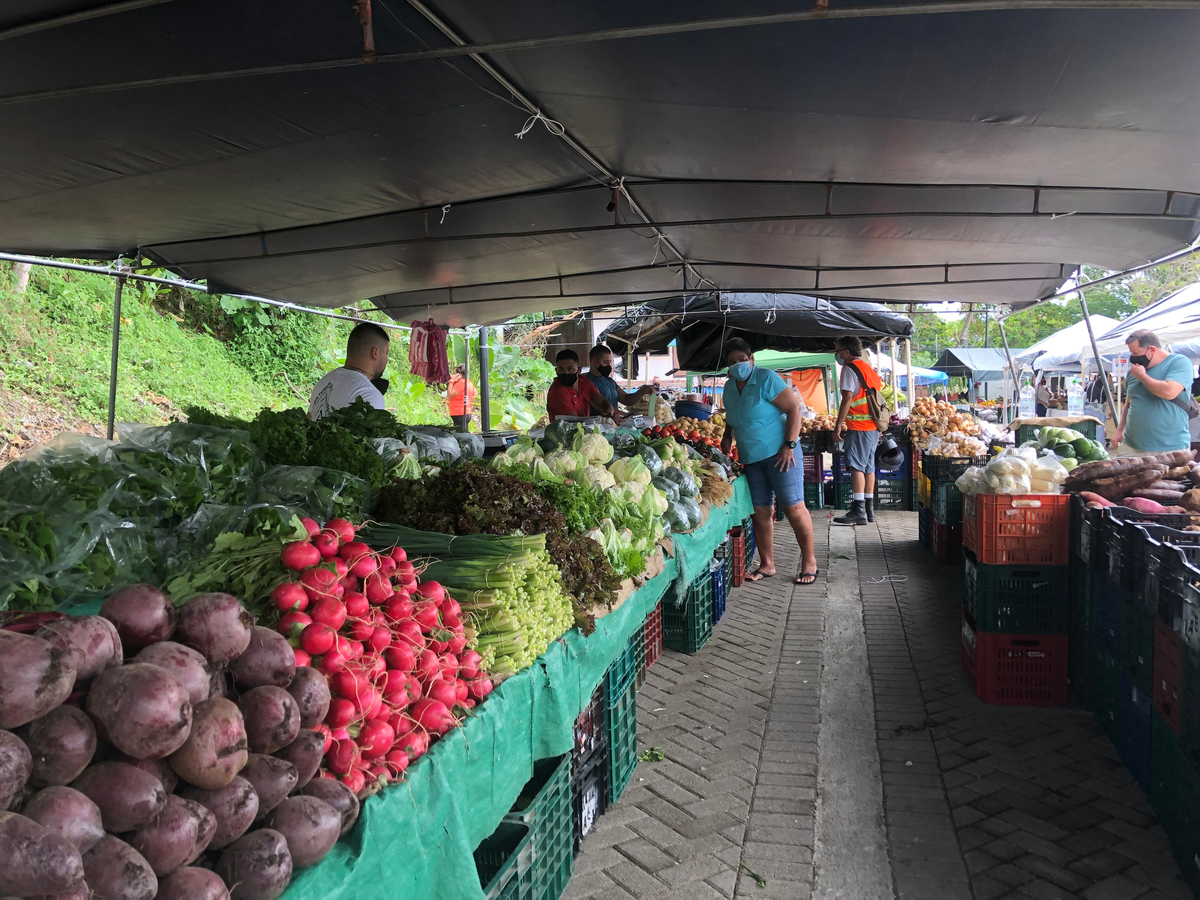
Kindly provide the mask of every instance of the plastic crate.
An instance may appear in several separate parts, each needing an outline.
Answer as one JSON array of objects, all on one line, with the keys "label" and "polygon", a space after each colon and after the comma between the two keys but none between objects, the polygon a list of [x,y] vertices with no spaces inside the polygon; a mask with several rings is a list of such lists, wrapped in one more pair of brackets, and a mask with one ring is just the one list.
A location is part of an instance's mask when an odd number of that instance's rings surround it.
[{"label": "plastic crate", "polygon": [[607,730],[608,752],[607,801],[610,806],[617,802],[631,779],[638,762],[636,686],[632,683],[622,692],[607,692]]},{"label": "plastic crate", "polygon": [[1118,732],[1117,751],[1134,778],[1145,791],[1150,790],[1151,743],[1151,699],[1127,678],[1121,675],[1118,720]]},{"label": "plastic crate", "polygon": [[918,507],[918,540],[921,547],[927,550],[931,550],[931,536],[932,514],[930,510],[922,507]]},{"label": "plastic crate", "polygon": [[710,576],[712,580],[713,606],[713,616],[712,620],[714,626],[719,622],[725,613],[727,597],[727,593],[724,576],[724,561],[714,559],[710,565]]},{"label": "plastic crate", "polygon": [[1175,734],[1160,714],[1155,710],[1151,716],[1151,751],[1149,800],[1158,818],[1173,841],[1179,822],[1179,809],[1178,805],[1179,785],[1187,762]]},{"label": "plastic crate", "polygon": [[559,900],[572,876],[574,861],[574,840],[572,786],[572,755],[567,755],[540,760],[534,764],[532,777],[523,789],[515,805],[504,818],[505,822],[518,823],[527,827],[532,834],[534,877],[534,897],[538,900]]},{"label": "plastic crate", "polygon": [[798,447],[806,457],[812,455],[814,456],[825,452],[828,448],[829,442],[829,438],[832,432],[808,432],[800,435],[798,441]]},{"label": "plastic crate", "polygon": [[574,777],[572,782],[573,826],[575,854],[579,852],[582,842],[593,830],[597,820],[608,808],[608,780],[609,762],[606,742],[603,755],[592,759],[586,767]]},{"label": "plastic crate", "polygon": [[687,590],[684,604],[680,608],[669,602],[663,605],[662,617],[664,647],[692,654],[699,651],[711,638],[713,623],[713,604],[712,581],[710,573],[706,568],[692,583]]},{"label": "plastic crate", "polygon": [[819,510],[824,508],[824,483],[806,483],[804,486],[804,500],[807,507],[811,510]]},{"label": "plastic crate", "polygon": [[964,549],[962,553],[963,564],[962,597],[963,607],[980,630],[991,633],[1018,634],[1064,635],[1067,631],[1069,607],[1068,586],[1068,568],[1064,566],[1023,567],[1019,566],[996,566],[980,563],[974,553]]},{"label": "plastic crate", "polygon": [[1091,708],[1093,699],[1095,643],[1092,620],[1093,602],[1092,582],[1094,573],[1079,560],[1074,558],[1069,568],[1069,597],[1068,618],[1069,680],[1071,689],[1078,702],[1086,708]]},{"label": "plastic crate", "polygon": [[933,482],[931,488],[932,502],[931,506],[935,522],[946,525],[958,525],[962,522],[963,510],[963,495],[952,482]]},{"label": "plastic crate", "polygon": [[574,726],[573,770],[577,775],[606,747],[605,728],[605,687],[602,683],[597,688],[588,704],[576,719]]},{"label": "plastic crate", "polygon": [[1100,725],[1115,747],[1120,738],[1119,731],[1120,677],[1119,663],[1116,658],[1102,651],[1098,651],[1095,657],[1094,667],[1095,683],[1093,710]]},{"label": "plastic crate", "polygon": [[[647,617],[643,627],[643,641],[645,649],[645,657],[647,670],[661,657],[663,649],[662,607],[661,600]],[[726,563],[731,562],[728,557]]]},{"label": "plastic crate", "polygon": [[1069,562],[1070,496],[1045,494],[1017,495],[977,494],[965,498],[963,508],[964,534],[966,530],[965,520],[970,520],[971,548],[981,563],[1004,565],[1064,566]]},{"label": "plastic crate", "polygon": [[974,466],[984,466],[987,462],[987,456],[973,457],[944,457],[931,455],[926,453],[921,457],[922,472],[933,482],[947,482],[952,483],[968,469]]},{"label": "plastic crate", "polygon": [[1106,571],[1105,547],[1102,531],[1103,508],[1086,509],[1086,501],[1076,493],[1072,498],[1072,517],[1071,532],[1073,545],[1072,550],[1089,568],[1099,571]]},{"label": "plastic crate", "polygon": [[1109,579],[1127,590],[1141,590],[1144,576],[1145,532],[1137,529],[1137,525],[1150,525],[1161,526],[1181,531],[1191,523],[1191,516],[1186,514],[1144,514],[1121,507],[1112,507],[1107,510],[1104,520]]},{"label": "plastic crate", "polygon": [[964,667],[973,672],[976,695],[983,702],[997,705],[1058,706],[1066,702],[1068,686],[1068,648],[1066,635],[1024,634],[995,634],[978,629],[964,610],[962,634]]},{"label": "plastic crate", "polygon": [[911,510],[913,506],[912,481],[907,478],[903,479],[877,479],[875,487],[874,504],[876,510]]},{"label": "plastic crate", "polygon": [[1185,558],[1194,565],[1200,562],[1200,532],[1192,532],[1150,523],[1139,523],[1131,526],[1135,532],[1125,548],[1130,557],[1122,564],[1122,569],[1129,568],[1135,583],[1133,590],[1138,592],[1147,608],[1156,616],[1162,613],[1165,620],[1170,621],[1171,615],[1167,608],[1160,610],[1160,601],[1162,597],[1162,585],[1180,577],[1180,573],[1172,567],[1172,557],[1182,553]]},{"label": "plastic crate", "polygon": [[[1028,441],[1035,439],[1037,430],[1044,426],[1020,425],[1016,430],[1015,444],[1019,446]],[[1094,441],[1097,434],[1097,423],[1093,421],[1086,421],[1077,425],[1065,426]]]},{"label": "plastic crate", "polygon": [[937,561],[943,564],[959,563],[962,557],[962,527],[942,525],[934,522],[929,527],[930,541],[930,549]]},{"label": "plastic crate", "polygon": [[1164,621],[1156,619],[1154,625],[1154,652],[1152,670],[1153,682],[1151,696],[1152,705],[1173,734],[1179,734],[1182,696],[1183,654],[1184,649],[1182,639]]},{"label": "plastic crate", "polygon": [[1149,697],[1153,684],[1152,671],[1154,648],[1154,617],[1145,607],[1137,596],[1129,592],[1123,592],[1121,631],[1121,653],[1120,660],[1122,672],[1138,690]]},{"label": "plastic crate", "polygon": [[1121,653],[1121,635],[1124,616],[1124,591],[1118,586],[1111,583],[1106,577],[1096,574],[1093,579],[1093,626],[1097,650],[1102,651],[1119,660]]},{"label": "plastic crate", "polygon": [[930,509],[932,504],[932,484],[928,478],[921,472],[917,472],[915,476],[917,483],[917,497],[918,505],[926,509]]},{"label": "plastic crate", "polygon": [[751,570],[756,550],[756,540],[754,532],[752,517],[747,517],[743,522],[742,528],[745,539],[744,555],[745,569],[748,573]]},{"label": "plastic crate", "polygon": [[[897,469],[885,472],[877,468],[875,473],[877,481],[892,480],[909,480],[912,476],[911,449],[900,447],[904,458],[902,463]],[[848,483],[850,479],[850,472],[845,466],[845,455],[841,453],[833,453],[833,478],[836,483]]]},{"label": "plastic crate", "polygon": [[532,900],[536,897],[533,884],[534,866],[533,833],[525,825],[503,821],[495,832],[483,840],[473,853],[480,884],[486,900]]},{"label": "plastic crate", "polygon": [[803,480],[805,484],[814,484],[822,481],[822,470],[821,459],[818,454],[808,453],[802,453],[804,472]]},{"label": "plastic crate", "polygon": [[[605,677],[606,690],[612,693],[618,693],[635,682],[638,674],[639,664],[639,652],[638,647],[642,639],[642,634],[640,630],[631,635],[625,646],[610,666]],[[644,648],[642,654],[644,659]]]},{"label": "plastic crate", "polygon": [[745,549],[745,538],[740,526],[731,530],[731,546],[730,555],[733,566],[731,585],[739,588],[743,583],[746,572]]}]

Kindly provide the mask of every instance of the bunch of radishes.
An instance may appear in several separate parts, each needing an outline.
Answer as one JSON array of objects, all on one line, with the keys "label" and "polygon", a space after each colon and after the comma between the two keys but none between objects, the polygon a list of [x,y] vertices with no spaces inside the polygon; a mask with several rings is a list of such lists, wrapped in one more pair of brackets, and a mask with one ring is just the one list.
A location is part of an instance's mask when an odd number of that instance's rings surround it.
[{"label": "bunch of radishes", "polygon": [[333,776],[317,779],[328,736],[313,729],[325,719],[331,698],[324,675],[297,664],[292,647],[273,630],[257,626],[237,598],[221,593],[199,595],[177,609],[159,589],[137,584],[110,594],[95,617],[31,616],[0,629],[0,795],[0,820],[0,896],[115,899],[126,900],[271,900],[283,893],[295,868],[316,864],[357,819],[359,799]]},{"label": "bunch of radishes", "polygon": [[355,526],[343,519],[333,519],[323,529],[311,520],[304,520],[311,539],[287,544],[280,555],[284,566],[299,577],[276,586],[271,600],[282,614],[276,629],[294,646],[298,664],[309,664],[327,677],[333,697],[323,725],[316,727],[328,735],[324,766],[358,795],[400,777],[410,764],[426,752],[432,742],[458,724],[455,709],[468,710],[492,691],[492,683],[481,667],[481,656],[468,648],[461,609],[436,581],[418,582],[418,573],[400,546],[381,554],[356,539]]}]

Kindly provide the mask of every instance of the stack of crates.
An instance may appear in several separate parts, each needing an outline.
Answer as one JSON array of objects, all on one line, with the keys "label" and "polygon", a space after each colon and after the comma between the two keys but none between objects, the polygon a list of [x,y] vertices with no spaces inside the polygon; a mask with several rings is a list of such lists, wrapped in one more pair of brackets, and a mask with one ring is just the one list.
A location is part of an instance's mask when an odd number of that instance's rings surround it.
[{"label": "stack of crates", "polygon": [[[892,471],[876,470],[874,505],[877,510],[913,510],[917,489],[912,476],[914,452],[909,437],[903,433],[889,431],[904,455],[904,460],[898,468]],[[850,471],[845,467],[844,454],[834,452],[833,457],[833,477],[835,493],[834,509],[848,509],[851,496]]]},{"label": "stack of crates", "polygon": [[538,761],[534,765],[533,776],[523,789],[516,803],[502,821],[526,827],[531,835],[533,858],[533,900],[560,900],[573,873],[575,840],[573,821],[573,796],[572,787],[573,753]]},{"label": "stack of crates", "polygon": [[[1070,497],[1063,495],[1003,495],[979,494],[959,501],[959,514],[970,521],[971,546],[962,548],[963,664],[974,680],[977,696],[986,702],[999,704],[1056,706],[1066,702],[1069,679],[1068,656],[1068,630],[1070,621],[1069,568]],[[936,523],[938,489],[943,483],[934,482]]]},{"label": "stack of crates", "polygon": [[595,691],[590,702],[577,719],[574,728],[575,737],[572,758],[572,780],[574,853],[578,854],[580,845],[593,829],[597,818],[608,808],[608,737],[606,709],[606,687],[603,682]]},{"label": "stack of crates", "polygon": [[719,623],[725,612],[727,596],[727,590],[724,573],[725,569],[725,559],[714,557],[710,562],[710,577],[712,581],[713,605],[712,621],[714,626]]},{"label": "stack of crates", "polygon": [[637,741],[637,709],[636,702],[638,679],[641,668],[639,658],[644,659],[644,647],[639,653],[640,635],[638,631],[623,652],[608,670],[604,684],[605,695],[606,731],[608,750],[607,783],[607,804],[612,805],[618,801],[631,779],[638,760]]},{"label": "stack of crates", "polygon": [[504,821],[492,835],[482,841],[473,853],[481,889],[486,900],[537,900],[533,882],[535,871],[533,840],[534,836],[530,828],[522,824]]},{"label": "stack of crates", "polygon": [[801,434],[799,441],[799,449],[803,456],[804,466],[804,500],[809,509],[823,509],[825,505],[824,500],[824,453],[826,441],[824,433]]},{"label": "stack of crates", "polygon": [[[961,549],[963,545],[963,498],[955,483],[961,474],[972,466],[986,463],[986,458],[951,458],[923,454],[921,458],[922,475],[928,482],[929,505],[931,516],[929,524],[929,548],[940,563],[957,564],[961,557]],[[925,489],[922,485],[917,492],[919,496],[924,495]]]},{"label": "stack of crates", "polygon": [[714,609],[712,572],[710,567],[705,567],[687,588],[683,605],[677,605],[670,593],[662,605],[663,642],[665,647],[691,654],[698,652],[708,641],[712,635]]}]

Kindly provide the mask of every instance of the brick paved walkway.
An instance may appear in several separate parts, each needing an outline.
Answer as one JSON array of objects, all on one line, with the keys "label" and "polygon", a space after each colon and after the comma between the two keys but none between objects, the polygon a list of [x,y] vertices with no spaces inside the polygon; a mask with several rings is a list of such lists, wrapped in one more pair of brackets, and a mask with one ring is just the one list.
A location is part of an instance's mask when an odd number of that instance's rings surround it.
[{"label": "brick paved walkway", "polygon": [[[660,900],[858,898],[1014,900],[1153,900],[1190,897],[1144,796],[1087,710],[993,707],[978,702],[959,665],[958,568],[938,565],[917,545],[915,513],[880,514],[878,527],[833,531],[818,519],[819,588],[793,587],[788,577],[799,561],[792,537],[776,529],[779,576],[736,590],[710,644],[693,658],[668,651],[651,670],[638,702],[640,748],[661,748],[665,762],[641,762],[624,797],[602,817],[581,851],[567,899]],[[847,681],[864,675],[849,669],[843,588],[855,579],[871,689],[862,708],[851,700],[841,707]],[[874,729],[876,751],[864,757],[858,746],[838,755],[832,735],[852,734],[862,725]],[[885,889],[853,886],[872,883],[871,831],[877,832]],[[846,780],[846,758],[879,768]],[[822,674],[834,679],[822,707]],[[824,766],[817,757],[823,721],[825,729]],[[827,639],[839,658],[823,659]]]}]

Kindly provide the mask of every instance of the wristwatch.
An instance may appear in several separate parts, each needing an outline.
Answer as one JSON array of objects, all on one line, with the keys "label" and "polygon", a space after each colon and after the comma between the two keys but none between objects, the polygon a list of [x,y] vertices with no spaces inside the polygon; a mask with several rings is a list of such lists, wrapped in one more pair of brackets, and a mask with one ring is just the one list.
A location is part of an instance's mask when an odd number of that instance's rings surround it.
[{"label": "wristwatch", "polygon": [[795,449],[797,445],[797,440],[789,440],[784,442],[784,445],[791,449]]}]

